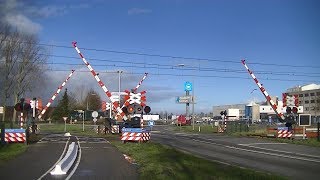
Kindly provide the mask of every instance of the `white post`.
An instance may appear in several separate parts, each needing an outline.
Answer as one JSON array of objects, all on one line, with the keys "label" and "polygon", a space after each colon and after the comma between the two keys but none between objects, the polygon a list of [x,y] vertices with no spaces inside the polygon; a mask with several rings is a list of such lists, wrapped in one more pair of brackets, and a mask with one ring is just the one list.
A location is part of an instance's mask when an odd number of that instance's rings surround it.
[{"label": "white post", "polygon": [[63,117],[65,123],[64,132],[66,132],[66,123],[67,117]]},{"label": "white post", "polygon": [[307,127],[303,126],[303,139],[305,139],[306,133],[305,135],[306,131],[306,128]]},{"label": "white post", "polygon": [[192,91],[192,113],[193,127],[193,131],[194,129],[194,102],[195,104],[194,99],[194,81],[191,83],[193,83],[192,86],[193,86]]},{"label": "white post", "polygon": [[110,103],[109,116],[111,120],[112,117],[112,111],[113,105],[114,104]]},{"label": "white post", "polygon": [[84,133],[84,121],[85,115],[85,111],[83,111],[83,126],[82,130]]}]

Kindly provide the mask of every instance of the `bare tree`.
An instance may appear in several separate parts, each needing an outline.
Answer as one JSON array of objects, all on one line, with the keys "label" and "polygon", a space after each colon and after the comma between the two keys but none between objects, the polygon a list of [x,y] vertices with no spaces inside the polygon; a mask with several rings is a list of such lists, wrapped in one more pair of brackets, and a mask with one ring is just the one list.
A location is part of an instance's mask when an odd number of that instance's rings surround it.
[{"label": "bare tree", "polygon": [[[14,104],[16,104],[21,97],[27,92],[32,91],[35,84],[41,80],[42,74],[44,74],[43,69],[44,64],[47,58],[43,53],[44,49],[39,46],[37,38],[33,35],[26,35],[20,34],[20,38],[24,41],[19,44],[18,61],[16,69],[15,77],[14,82],[15,80],[14,97]],[[12,118],[13,122],[17,114],[15,110]]]},{"label": "bare tree", "polygon": [[5,31],[1,32],[0,33],[2,37],[1,45],[0,50],[0,56],[2,60],[1,67],[1,74],[2,80],[1,78],[2,84],[3,84],[1,89],[2,89],[1,95],[2,105],[4,108],[3,116],[2,121],[4,121],[6,116],[6,110],[7,104],[11,94],[12,94],[12,90],[14,85],[15,74],[14,73],[15,69],[18,59],[18,45],[20,41],[18,37],[18,32],[9,33],[6,28]]},{"label": "bare tree", "polygon": [[[8,27],[0,29],[0,64],[1,62],[0,71],[0,79],[2,86],[0,91],[1,95],[1,104],[4,108],[4,111],[2,119],[4,122],[6,115],[6,108],[9,103],[11,105],[17,103],[20,98],[27,92],[31,91],[33,85],[40,81],[43,76],[41,76],[44,64],[47,58],[44,54],[44,49],[39,46],[38,41],[35,35],[26,35],[13,30]],[[14,112],[13,119],[14,120],[16,116],[16,112]]]}]

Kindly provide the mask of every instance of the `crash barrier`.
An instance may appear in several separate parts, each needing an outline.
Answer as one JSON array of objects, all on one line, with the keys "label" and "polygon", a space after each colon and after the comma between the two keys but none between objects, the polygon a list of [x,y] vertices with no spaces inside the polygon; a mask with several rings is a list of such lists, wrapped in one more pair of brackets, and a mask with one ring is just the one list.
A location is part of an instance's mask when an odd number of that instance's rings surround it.
[{"label": "crash barrier", "polygon": [[52,175],[62,175],[67,173],[70,168],[73,164],[77,156],[78,148],[78,146],[74,143],[76,142],[72,142],[69,146],[66,154],[63,159],[58,162],[55,166],[55,168],[49,173]]},{"label": "crash barrier", "polygon": [[108,127],[109,126],[102,125],[98,125],[100,126],[97,126],[94,128],[95,132],[101,134],[105,134],[109,133],[116,134],[120,133],[120,130],[119,125],[112,125]]},{"label": "crash barrier", "polygon": [[139,128],[122,128],[122,130],[121,141],[125,142],[130,141],[135,141],[142,142],[149,141],[150,139],[150,134],[151,134],[149,129]]},{"label": "crash barrier", "polygon": [[[303,129],[302,127],[294,128],[290,132],[285,130],[289,129],[286,127],[280,127],[278,128],[267,128],[267,136],[270,137],[286,138],[287,137],[296,138],[303,137]],[[317,128],[306,128],[306,133],[305,137],[311,138],[315,138],[318,137],[318,132]],[[291,134],[290,136],[288,135]]]},{"label": "crash barrier", "polygon": [[293,133],[293,131],[288,129],[288,127],[278,127],[277,130],[277,138],[291,138]]},{"label": "crash barrier", "polygon": [[111,128],[111,133],[115,134],[113,133],[119,133],[119,125],[112,125]]},{"label": "crash barrier", "polygon": [[3,132],[3,128],[0,129],[1,133],[1,142],[2,140],[2,143],[4,138],[4,142],[9,143],[24,143],[26,140],[26,130],[24,129],[4,129],[4,134]]}]

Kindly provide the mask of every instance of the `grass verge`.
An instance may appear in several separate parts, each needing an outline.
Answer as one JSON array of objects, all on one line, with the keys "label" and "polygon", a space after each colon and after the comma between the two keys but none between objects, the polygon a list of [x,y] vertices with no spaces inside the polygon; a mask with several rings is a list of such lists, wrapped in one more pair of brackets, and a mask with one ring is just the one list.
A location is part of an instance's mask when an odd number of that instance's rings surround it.
[{"label": "grass verge", "polygon": [[[189,133],[194,133],[205,134],[216,133],[217,131],[217,127],[213,126],[213,127],[210,125],[198,125],[198,124],[194,126],[194,130],[192,125],[186,126],[173,126],[174,130],[174,131],[179,132],[179,131]],[[200,126],[200,130],[199,132],[199,128]]]},{"label": "grass verge", "polygon": [[150,142],[146,143],[128,143],[124,144],[119,141],[113,140],[108,140],[114,145],[122,152],[132,157],[139,166],[140,179],[188,179],[192,180],[197,179],[286,179],[283,177],[277,176],[251,170],[230,166],[220,164],[207,160],[196,157],[182,152],[172,148],[155,143]]},{"label": "grass verge", "polygon": [[1,165],[6,162],[25,152],[27,148],[27,145],[19,143],[14,143],[16,144],[12,144],[0,145],[0,165]]}]

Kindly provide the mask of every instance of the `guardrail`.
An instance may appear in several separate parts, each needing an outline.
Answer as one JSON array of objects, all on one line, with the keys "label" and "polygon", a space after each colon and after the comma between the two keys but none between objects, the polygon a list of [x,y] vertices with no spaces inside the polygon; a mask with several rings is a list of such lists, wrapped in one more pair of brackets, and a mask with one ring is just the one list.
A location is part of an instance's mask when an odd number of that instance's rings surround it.
[{"label": "guardrail", "polygon": [[66,174],[74,162],[77,156],[78,150],[78,146],[74,143],[76,142],[73,142],[69,145],[68,150],[64,158],[60,161],[59,162],[55,167],[50,173],[52,175],[62,175]]}]

